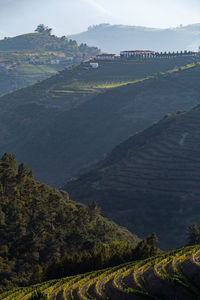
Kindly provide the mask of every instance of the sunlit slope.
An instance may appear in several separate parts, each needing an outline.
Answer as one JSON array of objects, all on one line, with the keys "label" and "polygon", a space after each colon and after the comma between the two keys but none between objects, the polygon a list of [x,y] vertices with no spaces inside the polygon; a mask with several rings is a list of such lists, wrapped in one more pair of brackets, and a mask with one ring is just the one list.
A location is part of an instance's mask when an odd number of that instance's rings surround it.
[{"label": "sunlit slope", "polygon": [[198,222],[200,213],[199,199],[200,195],[200,154],[199,150],[200,144],[200,105],[188,112],[178,113],[171,116],[167,116],[161,121],[140,133],[133,136],[115,148],[107,158],[95,168],[89,172],[81,176],[76,180],[69,182],[66,186],[73,200],[77,200],[81,197],[86,202],[92,199],[98,200],[105,214],[111,218],[129,228],[129,230],[133,229],[141,235],[146,234],[151,230],[156,231],[160,237],[161,247],[165,248],[179,245],[183,242],[187,226],[194,221]]},{"label": "sunlit slope", "polygon": [[0,95],[2,95],[21,88],[35,83],[40,80],[43,80],[51,76],[56,74],[59,71],[63,69],[63,67],[58,65],[33,65],[29,64],[25,65],[22,64],[9,71],[1,70],[0,73]]},{"label": "sunlit slope", "polygon": [[2,153],[6,151],[13,153],[32,167],[37,178],[54,185],[59,185],[68,178],[74,176],[84,168],[101,159],[118,144],[135,132],[150,126],[152,122],[157,121],[167,113],[190,108],[198,102],[200,92],[199,79],[200,69],[199,65],[192,65],[185,69],[163,75],[157,75],[153,78],[142,80],[137,79],[152,72],[152,68],[161,69],[161,65],[166,66],[162,60],[145,64],[140,62],[111,62],[103,63],[98,70],[88,70],[82,65],[71,70],[64,71],[50,78],[31,87],[23,89],[0,98],[0,146]]},{"label": "sunlit slope", "polygon": [[200,281],[200,246],[194,246],[192,247],[187,247],[172,251],[168,253],[142,261],[135,262],[104,270],[92,272],[90,273],[48,282],[25,288],[13,290],[0,295],[0,300],[9,300],[14,299],[18,300],[27,299],[37,290],[42,292],[47,295],[48,299],[70,300],[103,299],[117,300],[122,299],[130,300],[141,299],[155,299],[159,300],[163,299],[182,300],[194,300],[199,299],[200,295],[199,283]]}]

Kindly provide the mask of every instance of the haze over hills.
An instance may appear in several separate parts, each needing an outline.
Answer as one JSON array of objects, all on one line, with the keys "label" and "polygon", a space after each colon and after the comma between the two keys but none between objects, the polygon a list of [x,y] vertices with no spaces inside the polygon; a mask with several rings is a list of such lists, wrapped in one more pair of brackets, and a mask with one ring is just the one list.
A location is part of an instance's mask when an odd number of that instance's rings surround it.
[{"label": "haze over hills", "polygon": [[197,51],[200,44],[200,24],[194,24],[186,26],[182,26],[175,28],[162,29],[156,28],[151,28],[135,26],[116,25],[104,24],[93,26],[88,27],[88,31],[73,35],[70,35],[69,38],[75,39],[80,43],[86,43],[89,45],[95,45],[105,52],[118,53],[123,50],[146,49],[165,52],[166,51],[177,51],[188,50]]},{"label": "haze over hills", "polygon": [[189,108],[198,103],[200,90],[199,81],[200,68],[199,64],[190,66],[172,73],[161,74],[143,81],[133,81],[138,78],[144,77],[159,70],[167,70],[176,65],[183,65],[183,60],[167,60],[152,60],[148,62],[138,61],[127,61],[107,62],[100,64],[99,70],[88,70],[82,65],[71,70],[66,70],[51,78],[35,85],[15,92],[0,98],[0,129],[1,133],[0,146],[1,152],[10,152],[15,154],[32,168],[37,178],[49,184],[58,185],[70,178],[99,160],[103,159],[114,147],[134,133],[148,127],[154,122],[159,120],[167,113]]},{"label": "haze over hills", "polygon": [[200,190],[199,182],[200,178],[200,153],[199,155],[200,139],[199,131],[200,125],[200,105],[187,112],[182,112],[166,117],[142,132],[138,133],[116,147],[107,158],[96,167],[89,172],[70,182],[66,186],[73,200],[79,200],[80,198],[86,202],[94,199],[98,201],[105,215],[125,226],[130,230],[134,228],[137,234],[147,234],[149,230],[157,232],[160,240],[161,248],[176,247],[184,243],[185,231],[189,224],[199,221],[200,208],[199,204]]}]

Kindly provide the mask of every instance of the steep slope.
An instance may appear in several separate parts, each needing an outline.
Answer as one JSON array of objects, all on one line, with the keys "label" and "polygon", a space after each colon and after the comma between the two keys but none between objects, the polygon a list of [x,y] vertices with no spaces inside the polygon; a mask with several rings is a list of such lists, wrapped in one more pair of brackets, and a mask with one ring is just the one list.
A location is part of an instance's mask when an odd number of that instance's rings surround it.
[{"label": "steep slope", "polygon": [[199,183],[200,177],[200,170],[199,166],[200,160],[199,148],[200,142],[200,105],[186,113],[180,113],[170,116],[166,116],[163,120],[140,133],[131,137],[126,141],[117,146],[107,158],[95,168],[89,172],[81,176],[76,180],[69,182],[66,186],[73,200],[81,199],[84,203],[93,199],[97,200],[102,208],[105,215],[125,226],[130,230],[134,230],[142,236],[148,234],[150,229],[157,232],[161,243],[161,248],[168,248],[173,246],[177,246],[184,242],[185,230],[189,224],[199,219],[200,209],[199,203],[200,189]]},{"label": "steep slope", "polygon": [[[75,39],[79,42],[84,42],[90,45],[95,45],[99,47],[104,51],[118,53],[123,50],[141,49],[151,49],[157,51],[175,51],[190,50],[197,51],[198,47],[200,43],[200,24],[196,24],[174,28],[165,29],[151,28],[142,27],[134,26],[114,25],[106,24],[100,24],[100,25],[89,27],[88,31],[73,35],[68,37]],[[123,49],[121,48],[123,44]]]},{"label": "steep slope", "polygon": [[43,266],[48,263],[53,257],[58,259],[68,254],[78,253],[77,255],[84,251],[89,251],[96,247],[101,248],[103,245],[108,248],[113,245],[119,246],[121,242],[124,247],[129,246],[133,248],[139,241],[138,237],[133,234],[100,216],[98,207],[94,205],[87,206],[70,200],[67,193],[63,191],[59,191],[34,180],[32,171],[22,163],[17,167],[16,159],[13,155],[5,154],[0,161],[0,288],[18,285],[23,285],[28,283],[34,270],[37,270],[37,282]]},{"label": "steep slope", "polygon": [[37,178],[53,185],[58,185],[68,178],[76,175],[81,170],[97,160],[101,159],[118,144],[134,132],[145,128],[161,118],[167,113],[190,108],[198,102],[200,89],[199,82],[200,65],[192,65],[185,69],[181,69],[174,73],[168,73],[163,75],[158,75],[154,78],[147,78],[148,80],[139,81],[135,79],[170,67],[182,62],[183,60],[153,60],[149,63],[133,61],[106,62],[100,65],[98,70],[85,69],[85,64],[62,72],[57,75],[30,87],[15,92],[0,98],[0,148],[1,154],[7,151],[15,154],[32,168]]},{"label": "steep slope", "polygon": [[189,300],[194,300],[199,299],[200,293],[199,287],[200,275],[200,265],[199,261],[200,253],[200,246],[193,246],[174,250],[168,253],[142,261],[133,262],[116,267],[77,276],[64,278],[60,280],[48,282],[35,286],[31,286],[23,289],[15,290],[11,290],[4,294],[0,295],[0,299],[4,300],[13,298],[17,296],[19,300],[25,299],[23,296],[34,297],[29,299],[40,299],[35,297],[40,294],[47,297],[41,299],[51,299],[70,300],[75,299],[79,300],[96,299],[103,299],[116,300],[120,299],[133,300],[154,299]]}]

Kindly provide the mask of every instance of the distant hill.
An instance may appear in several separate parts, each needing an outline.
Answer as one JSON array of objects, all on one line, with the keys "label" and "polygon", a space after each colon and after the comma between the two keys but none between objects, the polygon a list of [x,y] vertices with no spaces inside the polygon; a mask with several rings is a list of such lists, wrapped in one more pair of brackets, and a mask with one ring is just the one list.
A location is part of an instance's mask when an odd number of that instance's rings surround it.
[{"label": "distant hill", "polygon": [[[147,62],[139,61],[128,61],[106,62],[100,64],[100,68],[96,70],[87,69],[87,65],[81,65],[70,70],[66,70],[44,81],[32,86],[15,92],[0,98],[0,147],[2,154],[7,151],[15,154],[32,168],[37,178],[51,185],[60,185],[69,178],[77,175],[92,164],[104,158],[114,147],[134,133],[148,127],[154,122],[159,120],[167,113],[172,113],[178,110],[189,109],[199,101],[200,87],[199,82],[200,68],[199,64],[178,69],[173,73],[166,71],[175,66],[180,66],[185,60],[154,60]],[[158,75],[158,70],[166,72]],[[147,76],[145,80],[136,80]],[[147,77],[153,73],[153,77]]]},{"label": "distant hill", "polygon": [[67,255],[80,254],[85,251],[91,251],[96,247],[100,249],[104,244],[109,252],[109,247],[118,247],[117,253],[121,247],[135,247],[140,239],[123,228],[122,228],[100,216],[98,207],[94,205],[86,206],[82,204],[71,201],[67,193],[63,191],[59,191],[34,180],[32,171],[23,163],[18,166],[14,156],[6,153],[0,160],[0,264],[0,289],[17,285],[23,285],[28,283],[34,270],[37,274],[34,280],[39,281],[39,274],[44,266],[52,260],[52,258],[60,259]]},{"label": "distant hill", "polygon": [[40,33],[38,32],[18,36],[11,38],[5,38],[4,40],[0,40],[0,95],[4,94],[31,84],[44,79],[55,74],[60,71],[73,64],[79,64],[81,60],[89,55],[94,55],[98,54],[100,50],[95,47],[89,47],[85,44],[78,45],[75,40],[69,40],[64,36],[60,38],[45,32]]},{"label": "distant hill", "polygon": [[69,36],[69,38],[76,39],[79,43],[82,42],[86,43],[89,45],[95,45],[101,48],[102,51],[118,53],[123,50],[144,49],[159,51],[175,51],[188,50],[197,51],[200,44],[200,24],[196,24],[174,28],[165,29],[153,28],[142,27],[136,26],[114,25],[106,24],[101,24],[94,26],[90,26],[87,31],[82,33]]},{"label": "distant hill", "polygon": [[150,228],[158,233],[162,248],[175,247],[184,243],[185,231],[189,224],[199,220],[200,210],[199,202],[200,192],[200,187],[199,183],[200,177],[200,154],[199,150],[200,144],[200,105],[187,112],[182,112],[172,115],[168,115],[163,119],[142,132],[138,133],[116,147],[107,158],[96,167],[89,172],[70,182],[66,186],[72,199],[86,202],[92,199],[96,199],[102,208],[104,214],[124,226],[142,236],[148,234]]},{"label": "distant hill", "polygon": [[37,51],[60,51],[65,53],[70,56],[78,55],[83,54],[88,55],[86,54],[94,55],[99,53],[99,50],[93,44],[93,47],[88,47],[85,43],[80,45],[77,44],[77,41],[71,39],[67,39],[64,35],[62,38],[44,32],[40,33],[36,32],[34,33],[30,33],[21,35],[11,38],[5,38],[2,40],[0,40],[0,51],[7,51],[5,52],[12,51],[12,52],[19,51],[21,52],[28,51],[32,52]]}]

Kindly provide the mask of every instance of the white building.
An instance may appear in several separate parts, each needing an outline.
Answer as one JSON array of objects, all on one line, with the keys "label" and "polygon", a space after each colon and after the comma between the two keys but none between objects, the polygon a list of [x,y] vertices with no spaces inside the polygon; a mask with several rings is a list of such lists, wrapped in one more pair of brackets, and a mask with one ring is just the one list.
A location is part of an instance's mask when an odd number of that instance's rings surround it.
[{"label": "white building", "polygon": [[123,58],[128,58],[134,56],[132,57],[137,57],[148,58],[153,57],[155,54],[155,52],[150,50],[130,50],[126,51],[121,51],[120,53],[120,57]]},{"label": "white building", "polygon": [[99,63],[95,62],[91,62],[90,64],[91,68],[95,69],[99,68]]},{"label": "white building", "polygon": [[96,56],[96,60],[114,60],[116,56],[115,54],[100,54]]}]

